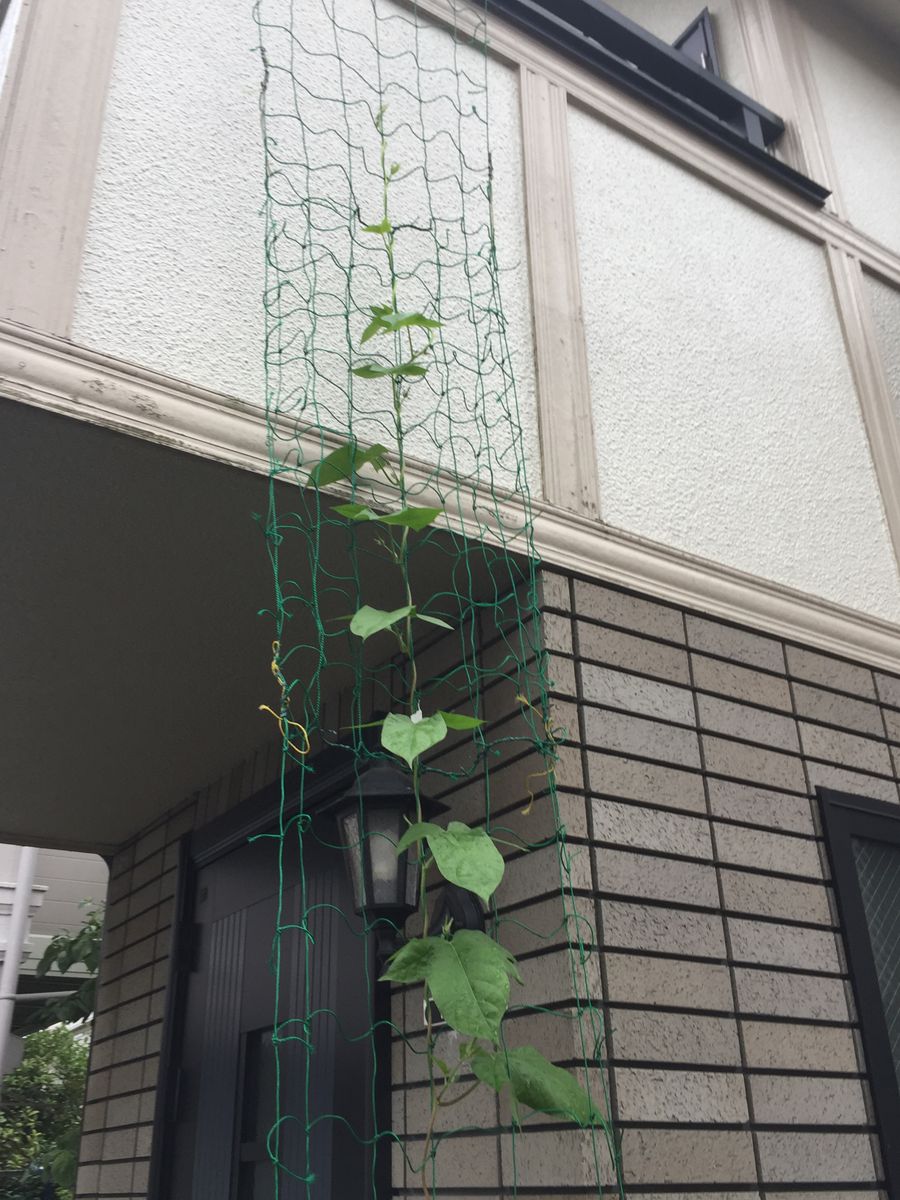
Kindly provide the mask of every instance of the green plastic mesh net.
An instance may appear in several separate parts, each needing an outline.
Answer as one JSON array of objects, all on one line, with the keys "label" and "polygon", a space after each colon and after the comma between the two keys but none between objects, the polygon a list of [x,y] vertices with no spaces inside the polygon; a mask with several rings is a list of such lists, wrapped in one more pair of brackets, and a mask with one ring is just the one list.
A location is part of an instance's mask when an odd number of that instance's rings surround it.
[{"label": "green plastic mesh net", "polygon": [[[255,7],[263,68],[260,110],[265,164],[266,419],[270,462],[270,505],[263,525],[274,578],[273,712],[282,734],[281,821],[272,843],[283,895],[298,887],[299,903],[285,901],[272,944],[277,999],[272,1032],[274,1115],[266,1140],[277,1196],[342,1194],[320,1147],[355,1144],[365,1149],[352,1195],[382,1197],[391,1172],[397,1193],[436,1195],[446,1190],[512,1196],[542,1191],[522,1163],[522,1143],[539,1129],[579,1138],[577,1175],[556,1181],[581,1195],[620,1191],[617,1150],[604,1114],[603,1036],[589,905],[578,898],[553,772],[564,731],[556,727],[548,693],[529,502],[540,469],[537,448],[523,432],[534,405],[518,141],[491,132],[518,128],[516,74],[486,54],[483,10],[447,7],[444,21],[387,0],[259,0]],[[314,873],[313,861],[336,846],[334,826],[308,801],[324,760],[349,764],[357,777],[376,762],[399,763],[377,736],[384,713],[412,720],[440,712],[446,735],[412,764],[419,792],[498,840],[521,896],[501,888],[491,900],[487,931],[522,948],[522,974],[544,943],[555,948],[559,984],[544,996],[513,986],[500,1043],[513,1045],[526,1022],[565,1030],[560,1053],[593,1100],[597,1117],[582,1128],[493,1095],[486,1110],[464,1100],[429,1131],[414,1117],[415,1097],[434,1097],[437,1084],[419,1062],[454,1041],[438,1014],[422,1008],[421,990],[378,984],[371,931]],[[341,953],[359,957],[363,1020],[348,1023],[321,982],[331,966],[327,938],[342,928]],[[344,1044],[368,1055],[358,1087],[368,1102],[344,1104],[320,1084],[323,1059],[341,1064]],[[554,892],[534,922],[524,886],[536,855],[553,863]],[[490,1153],[497,1175],[467,1174],[454,1151],[467,1136],[465,1156]],[[365,606],[396,619],[366,637],[350,621]],[[408,515],[395,526],[378,519],[390,510]],[[504,280],[515,297],[507,312],[500,299]],[[474,1084],[463,1072],[451,1101]],[[505,233],[500,258],[494,227]],[[393,1081],[393,1106],[382,1100]]]}]

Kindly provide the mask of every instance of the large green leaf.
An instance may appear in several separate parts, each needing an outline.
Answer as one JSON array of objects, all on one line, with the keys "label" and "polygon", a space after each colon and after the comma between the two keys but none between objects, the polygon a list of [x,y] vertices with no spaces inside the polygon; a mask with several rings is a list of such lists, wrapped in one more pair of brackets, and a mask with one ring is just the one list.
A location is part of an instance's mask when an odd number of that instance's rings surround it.
[{"label": "large green leaf", "polygon": [[339,515],[351,520],[358,521],[370,521],[379,520],[379,514],[364,504],[358,503],[348,503],[334,506],[333,511]]},{"label": "large green leaf", "polygon": [[[377,334],[392,333],[404,328],[415,327],[429,329],[435,329],[441,327],[441,321],[430,318],[419,312],[399,312],[386,305],[382,306],[370,306],[374,317],[361,336],[361,343],[364,343]],[[387,230],[366,228],[370,232],[390,232]]]},{"label": "large green leaf", "polygon": [[405,508],[398,512],[384,515],[380,519],[383,524],[391,526],[404,526],[416,531],[420,530],[431,524],[444,510],[436,507],[420,507],[412,506]]},{"label": "large green leaf", "polygon": [[471,1059],[472,1070],[476,1077],[499,1093],[510,1083],[510,1075],[507,1060],[507,1052],[503,1050],[489,1052],[479,1047],[474,1052]]},{"label": "large green leaf", "polygon": [[351,476],[365,465],[370,465],[375,469],[381,471],[387,466],[387,447],[377,444],[363,450],[355,440],[351,439],[324,458],[310,470],[308,481],[314,487],[324,487]]},{"label": "large green leaf", "polygon": [[526,1046],[489,1053],[479,1049],[473,1057],[472,1065],[475,1076],[499,1092],[509,1084],[514,1101],[541,1112],[566,1116],[583,1126],[603,1123],[603,1117],[573,1074],[552,1064],[533,1047]]},{"label": "large green leaf", "polygon": [[377,633],[389,629],[400,621],[414,612],[414,606],[409,605],[390,611],[377,609],[364,604],[353,616],[350,623],[350,631],[364,640]]},{"label": "large green leaf", "polygon": [[510,953],[484,933],[474,930],[459,930],[450,940],[438,939],[428,965],[426,983],[445,1021],[458,1032],[496,1042],[499,1038],[499,1025],[509,1003],[510,975],[518,977],[515,961]]},{"label": "large green leaf", "polygon": [[426,375],[428,368],[421,364],[412,361],[394,365],[371,362],[365,363],[352,369],[353,374],[364,379],[373,379],[396,376],[418,377]]},{"label": "large green leaf", "polygon": [[436,831],[440,832],[440,827],[430,822],[417,822],[411,824],[402,836],[397,844],[396,851],[398,855],[403,852],[416,842],[420,841],[426,837],[431,832]]},{"label": "large green leaf", "polygon": [[473,829],[460,822],[451,821],[446,829],[429,822],[421,822],[411,825],[398,842],[397,853],[401,853],[416,841],[425,840],[440,872],[447,881],[473,892],[487,903],[501,881],[504,873],[504,861],[492,839],[484,829]]},{"label": "large green leaf", "polygon": [[458,730],[470,730],[484,725],[484,720],[464,714],[444,712],[442,709],[440,714],[444,719],[445,723],[449,729]]},{"label": "large green leaf", "polygon": [[501,882],[504,872],[504,860],[490,836],[484,829],[473,829],[460,822],[451,821],[446,828],[427,833],[427,841],[437,867],[443,877],[449,882],[475,893],[486,903]]},{"label": "large green leaf", "polygon": [[402,714],[390,714],[385,718],[382,728],[381,744],[385,749],[403,759],[411,767],[419,756],[443,740],[447,733],[447,727],[442,717],[438,714],[416,720]]},{"label": "large green leaf", "polygon": [[334,506],[333,511],[353,521],[376,521],[389,526],[403,526],[418,531],[431,524],[444,510],[440,508],[426,507],[407,507],[395,513],[379,514],[365,504],[357,503],[348,503]]},{"label": "large green leaf", "polygon": [[406,983],[424,981],[445,1022],[461,1033],[498,1042],[500,1021],[508,1006],[510,975],[519,978],[514,958],[503,947],[480,931],[460,930],[449,939],[438,937],[414,939],[404,945],[389,961],[382,979]]},{"label": "large green leaf", "polygon": [[426,978],[433,955],[434,946],[442,939],[430,937],[411,939],[402,945],[398,951],[391,956],[381,977],[382,980],[403,983],[412,983],[421,981]]}]

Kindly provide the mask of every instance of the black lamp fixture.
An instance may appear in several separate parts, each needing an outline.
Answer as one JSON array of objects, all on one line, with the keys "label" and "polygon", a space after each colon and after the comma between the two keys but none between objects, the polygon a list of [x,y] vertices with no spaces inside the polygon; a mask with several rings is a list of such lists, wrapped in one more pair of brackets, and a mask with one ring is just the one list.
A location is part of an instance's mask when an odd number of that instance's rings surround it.
[{"label": "black lamp fixture", "polygon": [[[412,845],[406,853],[397,855],[396,846],[411,822],[416,820],[415,796],[410,775],[394,766],[379,763],[363,770],[337,802],[334,810],[340,842],[346,854],[353,892],[355,911],[376,927],[379,939],[378,956],[383,959],[402,943],[402,928],[407,918],[418,908],[420,873],[420,846]],[[453,918],[457,927],[484,928],[484,918],[477,897],[448,883],[439,896],[437,908]],[[423,814],[429,820],[448,810],[447,806],[435,801],[422,799]]]},{"label": "black lamp fixture", "polygon": [[386,918],[400,927],[417,906],[419,881],[419,852],[415,845],[405,854],[396,854],[396,846],[411,821],[415,820],[415,797],[410,777],[393,766],[381,764],[363,770],[338,802],[335,814],[342,846],[347,856],[356,913],[373,918]]}]

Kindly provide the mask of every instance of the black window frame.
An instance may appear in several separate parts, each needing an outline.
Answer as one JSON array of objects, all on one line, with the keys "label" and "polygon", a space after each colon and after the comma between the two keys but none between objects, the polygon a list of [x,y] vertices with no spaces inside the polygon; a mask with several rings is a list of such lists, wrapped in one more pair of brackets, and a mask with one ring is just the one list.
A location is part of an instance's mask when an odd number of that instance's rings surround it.
[{"label": "black window frame", "polygon": [[601,0],[483,0],[487,8],[577,61],[724,148],[817,207],[822,207],[831,191],[768,152],[786,128],[781,117],[707,70]]},{"label": "black window frame", "polygon": [[900,805],[820,787],[817,791],[820,802],[833,882],[847,956],[850,979],[856,1006],[889,1195],[900,1196],[900,1082],[895,1068],[859,879],[852,848],[852,838],[859,838],[895,845],[900,851]]}]

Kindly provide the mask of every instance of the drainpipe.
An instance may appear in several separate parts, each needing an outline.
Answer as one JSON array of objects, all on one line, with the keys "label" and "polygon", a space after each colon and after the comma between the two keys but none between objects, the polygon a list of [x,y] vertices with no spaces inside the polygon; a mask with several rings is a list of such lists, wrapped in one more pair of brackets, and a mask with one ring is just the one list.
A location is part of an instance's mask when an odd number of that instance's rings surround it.
[{"label": "drainpipe", "polygon": [[28,928],[29,913],[32,901],[32,891],[37,855],[37,849],[23,846],[19,858],[16,884],[2,967],[0,971],[0,1065],[5,1060],[10,1034],[24,943]]}]

